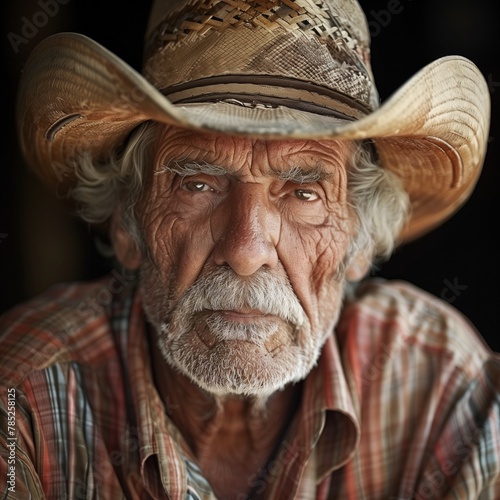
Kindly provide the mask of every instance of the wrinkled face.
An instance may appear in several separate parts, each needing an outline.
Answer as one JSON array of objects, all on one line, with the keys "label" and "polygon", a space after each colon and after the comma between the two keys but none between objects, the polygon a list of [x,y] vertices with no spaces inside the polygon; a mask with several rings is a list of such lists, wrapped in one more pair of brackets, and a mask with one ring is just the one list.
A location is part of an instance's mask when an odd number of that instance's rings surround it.
[{"label": "wrinkled face", "polygon": [[164,127],[159,134],[154,164],[137,208],[139,222],[147,250],[141,260],[141,285],[145,311],[157,333],[160,350],[166,362],[206,390],[215,394],[266,395],[306,376],[316,362],[323,344],[337,321],[343,293],[346,254],[355,229],[354,216],[347,202],[346,163],[351,154],[350,144],[330,141],[267,141],[203,134],[178,128]]}]

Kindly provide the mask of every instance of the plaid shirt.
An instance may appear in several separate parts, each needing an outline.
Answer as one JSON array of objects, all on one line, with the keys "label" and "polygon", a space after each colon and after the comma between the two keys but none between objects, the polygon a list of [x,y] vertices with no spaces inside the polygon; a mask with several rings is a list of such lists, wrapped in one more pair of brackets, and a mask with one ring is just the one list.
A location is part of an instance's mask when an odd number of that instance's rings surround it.
[{"label": "plaid shirt", "polygon": [[[489,350],[467,321],[447,305],[405,283],[374,280],[363,284],[346,304],[335,334],[328,339],[318,363],[303,383],[301,404],[276,454],[265,471],[248,478],[248,489],[267,499],[499,499],[500,495],[500,357]],[[129,275],[115,273],[95,282],[57,286],[39,297],[4,314],[0,324],[0,498],[101,499],[209,499],[215,497],[180,433],[166,414],[183,409],[160,399],[154,384],[140,295]],[[236,500],[248,498],[244,491]]]}]

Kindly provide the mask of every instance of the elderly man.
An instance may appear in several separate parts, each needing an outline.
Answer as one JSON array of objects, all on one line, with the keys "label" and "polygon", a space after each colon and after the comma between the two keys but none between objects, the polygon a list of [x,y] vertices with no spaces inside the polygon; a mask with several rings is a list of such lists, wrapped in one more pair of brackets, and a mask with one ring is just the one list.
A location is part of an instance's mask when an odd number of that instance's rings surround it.
[{"label": "elderly man", "polygon": [[479,176],[487,143],[489,104],[485,81],[473,63],[458,56],[441,59],[423,69],[380,108],[371,73],[367,24],[354,0],[249,0],[155,1],[148,28],[143,76],[91,39],[66,32],[43,41],[28,60],[19,89],[18,122],[20,139],[27,161],[58,195],[65,195],[84,220],[105,230],[119,267],[101,281],[61,285],[5,314],[1,321],[0,480],[8,498],[339,499],[475,498],[492,499],[500,497],[500,358],[489,350],[468,322],[449,306],[407,284],[364,279],[374,261],[388,257],[395,246],[426,233],[450,216],[469,196]]}]

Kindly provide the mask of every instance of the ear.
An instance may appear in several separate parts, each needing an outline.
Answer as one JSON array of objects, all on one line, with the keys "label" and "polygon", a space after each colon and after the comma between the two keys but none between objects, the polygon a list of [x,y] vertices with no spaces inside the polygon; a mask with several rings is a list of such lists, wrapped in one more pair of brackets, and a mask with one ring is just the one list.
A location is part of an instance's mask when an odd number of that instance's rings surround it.
[{"label": "ear", "polygon": [[127,269],[134,270],[138,268],[142,260],[142,254],[133,236],[123,228],[121,221],[121,215],[119,209],[116,209],[111,219],[110,237],[115,255],[120,263]]},{"label": "ear", "polygon": [[348,281],[355,282],[360,281],[368,272],[372,264],[371,259],[367,256],[365,252],[362,251],[352,258],[347,267],[345,276]]}]

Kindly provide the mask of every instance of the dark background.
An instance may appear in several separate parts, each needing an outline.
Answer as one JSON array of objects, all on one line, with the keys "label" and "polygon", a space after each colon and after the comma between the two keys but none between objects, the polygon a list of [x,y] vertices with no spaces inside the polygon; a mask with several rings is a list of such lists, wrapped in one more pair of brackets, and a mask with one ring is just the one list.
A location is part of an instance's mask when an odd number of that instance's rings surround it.
[{"label": "dark background", "polygon": [[[469,57],[479,66],[489,84],[492,101],[492,119],[488,156],[476,190],[468,202],[455,216],[432,233],[399,249],[392,258],[374,274],[385,277],[407,280],[446,300],[465,314],[495,350],[500,351],[500,337],[495,313],[500,312],[499,247],[498,195],[500,148],[500,65],[499,20],[493,0],[387,0],[367,2],[360,2],[366,13],[372,35],[372,64],[382,101],[424,65],[443,55],[457,54]],[[13,112],[16,85],[26,57],[36,44],[50,34],[63,31],[78,31],[93,38],[139,69],[141,64],[141,48],[150,2],[125,2],[117,0],[16,0],[3,0],[2,9],[3,124],[2,179],[0,183],[0,313],[17,303],[38,294],[53,284],[65,281],[95,278],[109,270],[109,263],[95,251],[92,235],[85,226],[68,214],[62,203],[49,193],[26,168],[17,148]],[[39,25],[26,33],[27,22]],[[44,7],[50,14],[43,17]]]}]

